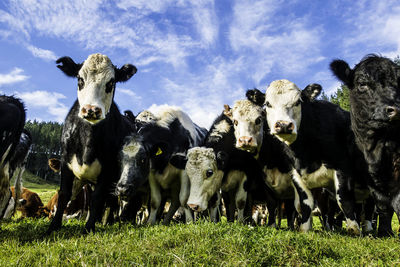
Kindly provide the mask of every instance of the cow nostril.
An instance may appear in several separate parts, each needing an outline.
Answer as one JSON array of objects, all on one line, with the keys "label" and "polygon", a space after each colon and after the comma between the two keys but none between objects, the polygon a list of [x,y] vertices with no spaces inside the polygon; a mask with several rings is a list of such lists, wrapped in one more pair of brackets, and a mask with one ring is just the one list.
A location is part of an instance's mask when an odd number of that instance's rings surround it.
[{"label": "cow nostril", "polygon": [[199,205],[193,204],[188,204],[188,205],[192,210],[197,211],[199,209]]}]

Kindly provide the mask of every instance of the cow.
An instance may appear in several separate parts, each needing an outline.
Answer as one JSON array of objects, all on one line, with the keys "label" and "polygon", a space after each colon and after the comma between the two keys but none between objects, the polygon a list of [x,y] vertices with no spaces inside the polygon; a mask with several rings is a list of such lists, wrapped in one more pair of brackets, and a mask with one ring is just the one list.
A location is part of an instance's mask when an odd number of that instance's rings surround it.
[{"label": "cow", "polygon": [[[10,179],[11,161],[14,154],[20,141],[20,139],[25,123],[26,114],[23,103],[18,99],[12,96],[0,95],[0,218],[9,219],[13,214],[16,207],[16,202],[11,193],[10,186]],[[20,174],[15,182],[18,189],[16,193],[16,199],[19,199],[20,191],[21,187]]]},{"label": "cow", "polygon": [[[262,167],[265,174],[264,182],[273,190],[275,197],[286,204],[286,213],[288,220],[288,224],[290,228],[294,228],[294,209],[293,205],[294,193],[292,182],[291,174],[293,167],[293,163],[284,151],[287,149],[276,137],[272,136],[269,132],[265,117],[265,112],[262,108],[264,98],[262,93],[257,88],[246,92],[247,99],[235,101],[229,113],[234,126],[235,148],[250,152]],[[276,212],[277,204],[276,208],[269,207],[269,216],[268,225],[275,225]]]},{"label": "cow", "polygon": [[[265,185],[263,181],[263,173],[262,169],[252,154],[235,148],[235,139],[232,122],[230,118],[230,108],[225,104],[225,109],[214,121],[209,131],[202,147],[196,147],[189,150],[185,159],[180,158],[180,165],[185,168],[190,181],[190,191],[189,198],[187,203],[194,211],[201,212],[211,207],[211,213],[215,212],[219,192],[221,189],[226,209],[227,217],[228,221],[234,221],[235,208],[238,212],[238,221],[245,222],[245,215],[251,218],[250,209],[254,200],[259,201],[265,201],[270,204],[275,205],[275,200],[272,192]],[[248,210],[246,210],[246,201]]]},{"label": "cow", "polygon": [[115,91],[116,83],[128,81],[137,71],[136,67],[130,64],[126,64],[120,68],[115,67],[107,56],[100,54],[91,54],[83,63],[77,64],[69,57],[59,58],[56,62],[59,69],[68,76],[77,78],[78,84],[78,97],[69,112],[64,123],[61,140],[62,153],[61,158],[61,178],[57,209],[56,213],[47,231],[48,234],[61,227],[63,214],[71,195],[77,195],[73,191],[74,179],[76,184],[74,188],[79,189],[85,184],[90,184],[95,186],[90,203],[90,214],[85,226],[85,232],[95,231],[95,222],[100,220],[102,215],[105,204],[115,207],[117,201],[113,194],[113,184],[117,183],[119,172],[118,155],[125,137],[135,130],[134,124],[125,116],[121,114],[113,99]]},{"label": "cow", "polygon": [[347,62],[338,59],[331,62],[330,67],[334,75],[350,89],[350,105],[351,127],[355,135],[356,144],[361,151],[368,165],[368,184],[375,201],[379,217],[378,236],[386,236],[393,235],[391,224],[393,211],[400,217],[400,126],[400,66],[389,59],[378,55],[366,55],[354,68],[350,68]]},{"label": "cow", "polygon": [[[70,200],[67,205],[64,211],[63,218],[64,220],[68,220],[74,218],[83,218],[88,219],[84,216],[87,215],[89,211],[89,205],[91,197],[92,191],[91,187],[86,183],[77,194],[75,198]],[[42,213],[47,215],[50,218],[54,217],[57,210],[58,199],[59,197],[59,192],[56,192],[42,209]]]},{"label": "cow", "polygon": [[[116,194],[124,198],[131,198],[144,186],[149,182],[151,198],[150,205],[151,209],[148,221],[149,224],[154,224],[159,220],[157,215],[162,209],[161,204],[168,196],[171,200],[171,205],[167,214],[164,219],[163,223],[168,224],[172,218],[176,210],[181,206],[185,208],[186,221],[194,219],[186,204],[189,188],[188,180],[184,171],[173,166],[170,162],[171,157],[175,154],[186,154],[187,150],[192,147],[197,146],[203,142],[207,131],[193,123],[187,114],[178,108],[164,105],[152,112],[153,119],[149,120],[141,125],[139,129],[134,133],[126,138],[120,155],[120,159],[122,172],[116,187]],[[144,117],[139,114],[138,117]]]},{"label": "cow", "polygon": [[16,187],[12,186],[11,189],[13,197],[15,198],[18,204],[17,205],[17,210],[21,212],[21,218],[38,218],[43,216],[43,206],[44,206],[38,194],[24,187],[22,187],[22,192],[19,199],[16,199]]},{"label": "cow", "polygon": [[[292,173],[292,180],[295,187],[295,206],[300,215],[300,231],[307,231],[312,228],[311,219],[311,212],[314,206],[314,200],[310,189],[321,187],[328,187],[333,188],[338,203],[346,218],[347,230],[352,234],[357,235],[361,233],[356,217],[355,206],[354,183],[361,178],[353,173],[354,155],[350,151],[352,134],[350,126],[350,115],[338,106],[329,102],[321,100],[315,100],[323,88],[317,84],[311,84],[301,91],[294,83],[284,79],[273,81],[268,87],[265,94],[265,107],[267,121],[271,134],[275,136],[288,147],[285,151],[295,164]],[[362,188],[367,191],[367,188]]]}]

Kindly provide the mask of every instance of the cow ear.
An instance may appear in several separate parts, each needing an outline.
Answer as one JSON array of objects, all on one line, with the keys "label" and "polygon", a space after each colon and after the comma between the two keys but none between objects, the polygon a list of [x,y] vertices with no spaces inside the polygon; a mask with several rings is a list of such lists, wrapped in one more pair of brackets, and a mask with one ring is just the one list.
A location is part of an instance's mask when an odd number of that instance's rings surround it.
[{"label": "cow ear", "polygon": [[78,73],[82,66],[82,64],[78,64],[73,61],[70,57],[62,57],[58,59],[57,59],[56,63],[60,65],[57,65],[57,67],[65,74],[70,77],[77,77]]},{"label": "cow ear", "polygon": [[261,91],[256,88],[249,90],[247,90],[246,95],[247,99],[257,105],[262,106],[264,105],[265,99],[265,94],[261,92]]},{"label": "cow ear", "polygon": [[225,104],[224,105],[224,112],[223,110],[224,115],[230,118],[231,120],[232,118],[232,110],[229,105]]},{"label": "cow ear", "polygon": [[48,161],[48,164],[50,168],[51,169],[55,172],[57,173],[58,172],[61,170],[61,163],[60,159],[52,158],[51,157]]},{"label": "cow ear", "polygon": [[316,99],[320,94],[322,90],[322,89],[321,85],[317,84],[309,84],[303,89],[301,95],[302,93],[302,98],[309,99],[307,100],[312,101]]},{"label": "cow ear", "polygon": [[335,60],[331,62],[330,67],[330,68],[334,75],[346,85],[350,88],[354,87],[353,86],[353,82],[354,72],[349,66],[348,63],[342,60]]},{"label": "cow ear", "polygon": [[184,170],[187,162],[187,157],[185,155],[175,154],[171,156],[170,163],[170,164],[179,169]]},{"label": "cow ear", "polygon": [[120,68],[115,68],[115,81],[118,82],[123,82],[127,81],[137,72],[137,68],[133,65],[129,64],[126,64]]},{"label": "cow ear", "polygon": [[219,170],[224,170],[227,165],[229,157],[227,153],[223,151],[218,151],[216,155],[217,166]]},{"label": "cow ear", "polygon": [[132,123],[135,123],[136,118],[132,111],[130,110],[125,110],[124,112],[124,116],[128,118]]}]

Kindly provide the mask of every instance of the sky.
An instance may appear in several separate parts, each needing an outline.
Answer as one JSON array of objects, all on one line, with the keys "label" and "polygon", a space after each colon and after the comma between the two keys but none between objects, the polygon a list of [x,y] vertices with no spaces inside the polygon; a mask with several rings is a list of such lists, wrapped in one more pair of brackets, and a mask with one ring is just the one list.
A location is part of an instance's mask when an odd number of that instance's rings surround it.
[{"label": "sky", "polygon": [[254,0],[128,0],[110,1],[92,0],[88,1],[20,0],[2,0],[0,4],[0,94],[15,95],[23,100],[27,109],[27,116],[30,120],[63,122],[68,111],[77,97],[77,80],[66,76],[55,65],[56,58],[69,55],[77,64],[83,62],[90,54],[99,53],[106,54],[117,67],[129,63],[135,65],[139,71],[128,81],[117,85],[114,99],[121,111],[129,109],[136,113],[155,105],[166,104],[181,107],[199,126],[208,127],[223,109],[223,104],[232,105],[235,100],[244,99],[246,89],[258,88],[263,92],[273,80],[288,79],[302,88],[311,83],[320,83],[327,95],[334,93],[340,84],[329,71],[329,63],[337,58],[346,60],[352,68],[368,53],[376,53],[391,58],[400,55],[400,1],[370,1]]}]

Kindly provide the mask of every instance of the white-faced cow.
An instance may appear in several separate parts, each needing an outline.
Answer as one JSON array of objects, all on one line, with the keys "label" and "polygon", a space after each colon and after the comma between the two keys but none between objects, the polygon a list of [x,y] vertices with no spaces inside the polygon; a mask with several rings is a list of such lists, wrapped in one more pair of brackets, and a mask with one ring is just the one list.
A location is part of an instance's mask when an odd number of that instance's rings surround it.
[{"label": "white-faced cow", "polygon": [[344,60],[334,60],[330,66],[332,71],[350,90],[350,103],[351,125],[355,135],[356,143],[362,152],[368,165],[369,185],[377,206],[379,218],[378,236],[393,235],[391,224],[393,209],[400,219],[400,66],[387,58],[375,55],[368,55],[359,62],[352,70]]},{"label": "white-faced cow", "polygon": [[[16,206],[16,202],[11,193],[10,186],[11,172],[13,172],[13,168],[11,165],[11,161],[18,146],[25,122],[26,115],[24,106],[21,101],[11,96],[0,95],[0,100],[0,218],[10,218],[15,210]],[[21,181],[17,179],[16,184],[19,190],[15,193],[18,200],[22,189]]]},{"label": "white-faced cow", "polygon": [[[186,204],[189,192],[189,185],[187,177],[184,171],[172,165],[169,161],[174,154],[181,154],[185,155],[188,149],[194,146],[197,146],[203,142],[207,131],[193,123],[187,114],[176,108],[167,106],[162,106],[153,113],[154,118],[141,125],[137,132],[131,135],[126,138],[121,153],[121,166],[122,172],[116,188],[117,195],[122,196],[132,197],[148,182],[150,186],[151,194],[149,224],[155,224],[158,220],[157,214],[160,208],[162,201],[166,197],[170,198],[171,204],[167,214],[164,220],[164,224],[168,224],[172,218],[177,209],[182,205],[185,209],[186,221],[193,220],[192,215]],[[139,118],[143,116],[138,115]]]},{"label": "white-faced cow", "polygon": [[286,150],[294,162],[293,177],[293,182],[296,189],[296,208],[301,215],[300,224],[300,230],[305,231],[311,229],[311,212],[314,206],[314,201],[310,189],[321,187],[330,187],[335,188],[336,198],[346,217],[348,231],[356,235],[360,234],[359,226],[356,220],[354,192],[354,178],[352,174],[353,161],[349,149],[349,139],[352,134],[350,128],[350,118],[348,113],[330,102],[315,100],[322,89],[320,85],[314,84],[308,85],[304,90],[300,90],[295,84],[287,80],[278,80],[271,83],[265,94],[265,105],[268,125],[271,133],[281,141],[289,146],[290,150]]},{"label": "white-faced cow", "polygon": [[113,99],[116,83],[128,81],[137,71],[135,66],[127,64],[120,68],[115,67],[107,56],[99,54],[91,54],[82,64],[78,64],[68,57],[64,57],[57,60],[58,66],[67,76],[78,78],[78,98],[69,112],[64,123],[61,141],[62,145],[61,168],[61,183],[56,214],[50,225],[48,233],[61,227],[63,214],[68,202],[71,198],[74,179],[78,179],[75,184],[82,183],[75,188],[82,188],[82,185],[87,183],[95,185],[90,204],[90,215],[85,227],[85,231],[95,231],[95,222],[101,219],[105,203],[114,202],[112,186],[118,179],[119,172],[118,155],[124,138],[134,130],[134,126],[126,116],[121,115]]},{"label": "white-faced cow", "polygon": [[[279,199],[286,202],[286,208],[289,226],[293,229],[294,225],[293,204],[294,194],[291,175],[293,167],[291,160],[284,151],[286,148],[282,143],[269,133],[268,127],[265,120],[265,112],[262,108],[264,100],[263,94],[255,88],[246,92],[247,100],[239,100],[235,102],[232,108],[230,117],[233,122],[234,128],[234,136],[236,139],[236,148],[241,150],[250,151],[262,167],[265,174],[265,182],[273,191],[275,196]],[[275,209],[269,209],[269,217],[268,224],[271,225],[275,224]]]},{"label": "white-faced cow", "polygon": [[233,124],[229,117],[231,114],[227,105],[223,113],[215,119],[205,140],[204,147],[197,147],[189,150],[184,165],[190,181],[190,193],[188,201],[189,207],[196,211],[203,211],[210,207],[212,213],[219,192],[221,189],[226,209],[228,221],[234,221],[235,208],[238,210],[238,221],[244,221],[245,217],[251,219],[251,208],[253,201],[258,201],[267,202],[271,207],[276,205],[274,195],[264,182],[262,169],[252,154],[235,148],[235,140]]}]

